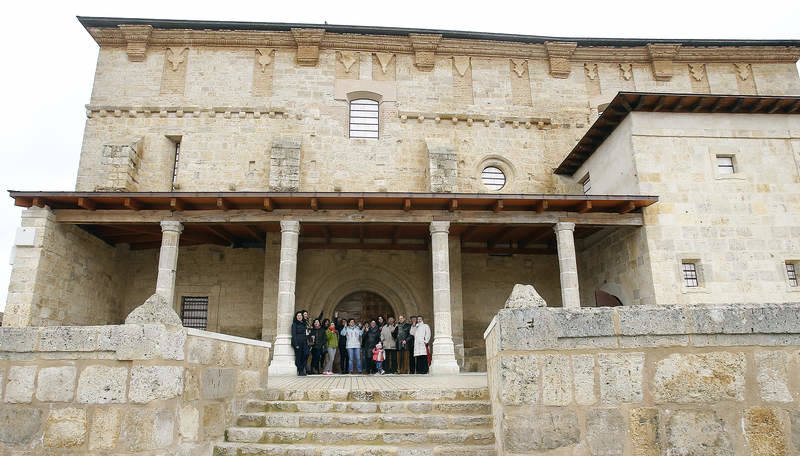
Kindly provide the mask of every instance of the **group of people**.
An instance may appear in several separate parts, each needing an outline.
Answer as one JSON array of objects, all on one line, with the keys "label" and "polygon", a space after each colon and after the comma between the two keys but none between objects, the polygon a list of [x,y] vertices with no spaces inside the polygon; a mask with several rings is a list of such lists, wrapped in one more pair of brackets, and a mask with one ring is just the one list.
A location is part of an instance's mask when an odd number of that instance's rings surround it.
[{"label": "group of people", "polygon": [[382,316],[358,323],[352,318],[348,321],[339,318],[337,311],[332,319],[322,319],[322,313],[314,321],[309,320],[307,310],[296,312],[292,325],[292,338],[291,342],[295,352],[295,362],[298,375],[317,374],[332,375],[335,357],[339,354],[339,374],[368,374],[401,373],[408,359],[408,374],[427,374],[431,355],[429,344],[432,335],[431,330],[421,315],[413,316],[407,322],[401,314],[396,321],[392,315],[386,319]]}]

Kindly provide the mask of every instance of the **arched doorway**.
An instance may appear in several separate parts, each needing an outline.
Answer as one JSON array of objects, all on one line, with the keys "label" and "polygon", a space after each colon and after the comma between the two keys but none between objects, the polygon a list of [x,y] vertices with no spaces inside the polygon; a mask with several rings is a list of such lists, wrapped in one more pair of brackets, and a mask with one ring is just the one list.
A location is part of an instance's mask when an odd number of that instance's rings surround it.
[{"label": "arched doorway", "polygon": [[396,315],[394,310],[387,300],[380,295],[369,291],[359,291],[350,294],[341,299],[335,308],[335,312],[338,312],[339,318],[344,318],[348,320],[352,318],[359,322],[376,318],[381,314],[385,318]]}]

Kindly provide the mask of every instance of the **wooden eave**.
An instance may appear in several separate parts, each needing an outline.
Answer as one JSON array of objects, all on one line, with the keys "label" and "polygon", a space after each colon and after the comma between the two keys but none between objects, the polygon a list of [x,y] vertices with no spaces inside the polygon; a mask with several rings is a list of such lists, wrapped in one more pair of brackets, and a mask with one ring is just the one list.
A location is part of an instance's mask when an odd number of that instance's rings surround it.
[{"label": "wooden eave", "polygon": [[781,114],[800,114],[800,97],[794,96],[709,95],[627,92],[619,92],[572,150],[553,173],[563,175],[573,175],[588,158],[598,149],[630,112],[701,113]]},{"label": "wooden eave", "polygon": [[48,206],[54,210],[69,209],[131,211],[147,210],[176,211],[278,210],[356,210],[455,211],[530,211],[545,212],[576,211],[590,203],[592,213],[624,213],[653,204],[659,199],[654,196],[630,195],[583,195],[537,194],[400,193],[372,192],[351,193],[341,192],[94,192],[38,192],[8,191],[19,207]]}]

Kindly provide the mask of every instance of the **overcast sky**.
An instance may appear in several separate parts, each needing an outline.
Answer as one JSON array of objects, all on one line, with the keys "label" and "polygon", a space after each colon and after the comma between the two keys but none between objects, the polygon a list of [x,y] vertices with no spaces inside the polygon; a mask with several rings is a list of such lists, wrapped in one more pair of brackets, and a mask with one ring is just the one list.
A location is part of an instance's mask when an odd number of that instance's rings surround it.
[{"label": "overcast sky", "polygon": [[[80,15],[88,16],[316,23],[446,29],[566,37],[708,38],[733,39],[800,39],[800,1],[627,1],[623,2],[605,1],[445,1],[441,0],[361,1],[203,1],[150,1],[120,2],[104,1],[13,2],[4,6],[5,20],[0,32],[2,40],[4,108],[0,110],[0,189],[5,190],[74,190],[85,119],[84,105],[89,101],[98,47],[74,17]],[[10,270],[10,252],[21,212],[6,195],[0,195],[0,312],[5,306]]]}]

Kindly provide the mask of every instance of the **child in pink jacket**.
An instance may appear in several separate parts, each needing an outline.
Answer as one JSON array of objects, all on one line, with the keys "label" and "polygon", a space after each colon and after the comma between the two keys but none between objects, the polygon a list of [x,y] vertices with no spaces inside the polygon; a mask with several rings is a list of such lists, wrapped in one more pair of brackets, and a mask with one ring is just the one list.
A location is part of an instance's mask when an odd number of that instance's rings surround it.
[{"label": "child in pink jacket", "polygon": [[378,342],[373,350],[373,361],[375,361],[378,374],[383,374],[385,373],[382,367],[383,362],[385,359],[385,352],[381,342]]}]

